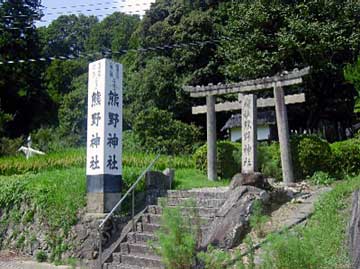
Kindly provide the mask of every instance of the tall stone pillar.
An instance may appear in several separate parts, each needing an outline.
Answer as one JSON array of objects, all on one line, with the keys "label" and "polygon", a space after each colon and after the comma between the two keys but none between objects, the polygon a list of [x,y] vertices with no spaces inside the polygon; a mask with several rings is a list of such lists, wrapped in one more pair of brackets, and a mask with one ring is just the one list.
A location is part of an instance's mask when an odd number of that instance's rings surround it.
[{"label": "tall stone pillar", "polygon": [[215,101],[215,96],[210,95],[206,97],[207,113],[207,167],[208,179],[213,181],[218,179],[217,178],[217,164],[216,157],[217,153],[216,144],[216,120]]},{"label": "tall stone pillar", "polygon": [[88,97],[87,143],[87,159],[86,164],[87,186],[87,209],[88,213],[106,213],[110,211],[121,198],[122,176],[122,95],[123,69],[121,64],[112,61],[108,59],[103,59],[89,64]]},{"label": "tall stone pillar", "polygon": [[247,94],[242,96],[242,131],[242,173],[247,174],[256,172],[257,168],[257,99],[256,95],[252,94]]},{"label": "tall stone pillar", "polygon": [[291,152],[290,145],[289,131],[288,122],[287,111],[285,101],[283,88],[275,85],[274,88],[275,105],[276,111],[276,116],[278,132],[279,139],[280,145],[281,159],[282,171],[283,179],[285,184],[294,183],[294,176],[293,169]]}]

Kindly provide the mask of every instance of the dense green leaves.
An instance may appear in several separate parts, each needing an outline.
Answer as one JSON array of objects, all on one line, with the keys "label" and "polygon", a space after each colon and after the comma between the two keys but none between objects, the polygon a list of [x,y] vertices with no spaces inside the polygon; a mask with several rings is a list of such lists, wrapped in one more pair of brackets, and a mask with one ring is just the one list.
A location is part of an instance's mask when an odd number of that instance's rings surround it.
[{"label": "dense green leaves", "polygon": [[[195,119],[198,125],[205,125],[203,118],[193,118],[190,107],[202,102],[192,98],[181,89],[185,85],[198,85],[228,81],[238,81],[250,78],[273,75],[281,71],[308,66],[312,67],[311,74],[305,78],[301,87],[292,87],[288,92],[306,92],[306,105],[289,106],[290,128],[319,128],[322,124],[350,127],[353,121],[354,99],[357,95],[353,85],[345,82],[343,68],[347,66],[345,73],[347,79],[358,88],[356,62],[360,48],[360,5],[358,1],[342,1],[338,0],[322,1],[283,0],[279,1],[179,0],[157,0],[143,18],[116,12],[100,21],[94,16],[75,15],[61,16],[46,26],[36,30],[25,27],[33,21],[27,17],[17,21],[10,17],[0,28],[0,59],[33,58],[39,56],[62,55],[99,52],[99,58],[112,55],[114,59],[124,64],[124,125],[126,129],[138,126],[151,129],[150,124],[144,124],[145,111],[164,111],[171,112],[165,117],[169,122],[179,121],[190,125]],[[87,61],[80,60],[44,62],[0,66],[0,133],[12,137],[23,135],[41,127],[52,127],[64,139],[74,146],[84,142],[86,113],[86,91]],[[33,18],[39,18],[39,0],[8,2],[0,7],[0,15],[35,14]],[[172,45],[185,42],[188,46],[137,52],[127,50],[133,48]],[[163,122],[161,113],[151,113],[151,122]],[[155,135],[148,140],[156,140],[161,136],[150,130],[146,135]],[[178,133],[172,129],[172,139],[177,140]],[[190,44],[195,41],[209,41],[199,45]],[[220,114],[218,118],[221,125],[224,115]],[[21,31],[9,30],[16,25]],[[166,134],[166,140],[170,141],[170,135]],[[166,147],[169,151],[169,143],[165,141]],[[160,150],[158,145],[151,150]],[[273,95],[270,91],[264,95]]]},{"label": "dense green leaves", "polygon": [[90,35],[90,31],[97,24],[98,20],[94,15],[89,17],[84,15],[75,16],[77,15],[62,15],[52,22],[48,27],[40,28],[39,31],[41,35],[43,44],[43,50],[44,54],[51,55],[59,55],[76,54],[84,51],[86,43]]},{"label": "dense green leaves", "polygon": [[357,61],[354,65],[349,65],[345,67],[344,73],[346,80],[347,80],[353,84],[357,92],[355,107],[355,112],[359,113],[360,111],[360,66],[360,56]]},{"label": "dense green leaves", "polygon": [[307,101],[305,110],[301,117],[305,120],[296,124],[311,127],[316,127],[321,119],[328,118],[342,122],[346,125],[350,126],[354,102],[354,91],[352,87],[344,83],[343,69],[346,64],[354,62],[359,52],[360,46],[360,19],[359,15],[360,5],[358,1],[342,1],[338,0],[326,1],[235,1],[232,6],[223,12],[230,12],[227,24],[224,29],[227,36],[234,39],[230,42],[224,41],[220,50],[225,60],[225,64],[222,68],[224,75],[230,80],[236,80],[273,75],[280,71],[307,66],[312,66],[312,73],[305,81],[304,85]]},{"label": "dense green leaves", "polygon": [[171,154],[188,153],[192,152],[199,138],[199,129],[193,125],[189,125],[180,121],[173,119],[171,113],[163,110],[159,110],[155,108],[150,108],[152,109],[145,110],[139,113],[135,120],[134,130],[138,135],[139,142],[145,150]]},{"label": "dense green leaves", "polygon": [[[16,136],[20,135],[32,128],[36,128],[45,118],[39,113],[48,107],[49,103],[46,93],[41,87],[40,78],[43,64],[25,63],[21,65],[0,65],[0,129],[6,130],[6,134]],[[28,1],[20,0],[18,1],[7,1],[0,5],[0,60],[8,60],[34,58],[39,55],[39,48],[38,35],[35,29],[30,27],[34,23],[34,19],[41,18],[40,9],[40,1],[36,0],[30,0]],[[38,115],[36,119],[32,119],[34,115]],[[20,14],[25,15],[20,18]]]},{"label": "dense green leaves", "polygon": [[131,37],[136,28],[139,21],[139,17],[135,16],[130,16],[119,12],[116,12],[111,15],[107,17],[102,21],[94,26],[91,30],[90,35],[86,42],[86,47],[88,51],[103,51],[112,50],[117,52],[121,50],[128,49],[130,45]]}]

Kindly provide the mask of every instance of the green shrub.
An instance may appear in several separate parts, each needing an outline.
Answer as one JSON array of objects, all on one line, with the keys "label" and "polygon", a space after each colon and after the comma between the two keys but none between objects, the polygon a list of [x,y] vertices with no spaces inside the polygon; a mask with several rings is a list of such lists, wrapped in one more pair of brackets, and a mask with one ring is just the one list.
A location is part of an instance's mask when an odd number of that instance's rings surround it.
[{"label": "green shrub", "polygon": [[235,267],[230,267],[233,268],[243,269],[247,268],[244,265],[242,261],[241,254],[237,250],[236,257],[232,257],[229,251],[225,251],[220,249],[217,249],[211,245],[210,245],[207,250],[206,252],[202,252],[198,253],[197,257],[204,263],[204,268],[207,269],[219,269],[228,268],[228,263],[232,261],[234,258],[234,260],[238,260],[235,265]]},{"label": "green shrub", "polygon": [[134,131],[130,130],[127,130],[122,133],[123,145],[123,151],[129,153],[137,153],[142,152],[142,148],[139,142],[139,140],[138,136]]},{"label": "green shrub", "polygon": [[200,229],[200,219],[194,206],[194,201],[190,204],[183,205],[190,208],[186,217],[181,212],[180,207],[165,207],[163,213],[159,230],[155,233],[159,243],[158,247],[152,246],[161,257],[166,268],[171,269],[188,269],[192,268],[196,251],[197,242]]},{"label": "green shrub", "polygon": [[40,250],[36,253],[35,257],[37,262],[46,262],[48,258],[46,252],[42,251],[44,250]]},{"label": "green shrub", "polygon": [[259,171],[265,175],[265,176],[274,178],[279,180],[283,179],[282,178],[281,162],[279,142],[274,142],[270,144],[271,145],[260,143],[258,149],[258,163]]},{"label": "green shrub", "polygon": [[270,238],[270,243],[265,249],[265,253],[263,258],[263,262],[262,269],[287,269],[294,268],[298,269],[321,268],[320,266],[321,262],[318,258],[313,252],[314,250],[309,242],[305,242],[304,240],[300,240],[295,236],[287,233],[283,235],[275,235]]},{"label": "green shrub", "polygon": [[331,144],[331,148],[333,156],[333,166],[335,170],[335,173],[339,175],[344,174],[358,174],[360,171],[360,139],[349,139],[349,140],[338,142]]},{"label": "green shrub", "polygon": [[263,247],[264,252],[263,261],[263,269],[286,269],[290,268],[303,269],[314,268],[318,269],[339,268],[351,268],[349,262],[348,251],[346,247],[347,235],[347,228],[349,217],[349,211],[347,210],[352,192],[360,188],[360,177],[355,177],[347,180],[335,185],[333,190],[323,195],[320,201],[315,204],[315,211],[305,226],[300,226],[290,232],[270,237],[267,244]]},{"label": "green shrub", "polygon": [[330,146],[328,142],[314,135],[303,135],[299,136],[291,136],[291,146],[294,169],[296,179],[303,179],[310,175],[310,177],[317,171],[331,172],[332,155]]},{"label": "green shrub", "polygon": [[244,240],[246,247],[246,262],[242,262],[244,257],[242,253],[245,250],[238,248],[231,252],[227,250],[218,249],[211,245],[209,245],[206,252],[204,251],[198,253],[197,257],[203,264],[205,266],[200,268],[211,269],[224,269],[228,268],[243,269],[255,269],[255,250],[253,242],[250,236],[247,236]]},{"label": "green shrub", "polygon": [[354,138],[359,139],[360,139],[360,130],[356,130],[358,131],[354,134]]},{"label": "green shrub", "polygon": [[335,180],[336,179],[329,175],[329,173],[321,171],[316,171],[310,179],[314,184],[321,185],[328,185],[332,184]]},{"label": "green shrub", "polygon": [[[241,171],[241,145],[242,144],[228,141],[217,141],[217,173],[220,178],[231,178],[235,174]],[[194,154],[193,157],[195,163],[195,167],[200,170],[206,173],[207,169],[207,145],[205,144],[197,149]]]},{"label": "green shrub", "polygon": [[250,222],[250,227],[255,230],[256,233],[258,237],[262,238],[265,237],[266,233],[265,235],[264,227],[265,223],[269,220],[269,217],[264,214],[264,211],[262,203],[258,200],[256,200],[253,205],[252,212],[249,220]]},{"label": "green shrub", "polygon": [[0,140],[0,156],[6,156],[15,155],[19,155],[18,149],[24,144],[24,138],[22,137],[12,139],[5,137],[1,137]]},{"label": "green shrub", "polygon": [[173,118],[172,113],[154,108],[151,108],[140,112],[135,119],[133,126],[133,130],[138,135],[139,142],[143,149],[152,152],[160,152],[166,154],[184,154],[191,153],[198,142],[200,135],[200,131],[196,126],[187,124]]}]

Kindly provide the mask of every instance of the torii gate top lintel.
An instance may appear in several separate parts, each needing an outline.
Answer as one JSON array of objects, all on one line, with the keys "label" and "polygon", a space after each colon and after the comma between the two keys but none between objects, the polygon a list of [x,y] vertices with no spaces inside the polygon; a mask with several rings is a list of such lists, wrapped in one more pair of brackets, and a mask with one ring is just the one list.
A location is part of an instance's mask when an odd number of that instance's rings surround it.
[{"label": "torii gate top lintel", "polygon": [[307,67],[300,70],[296,69],[290,72],[283,72],[279,75],[251,80],[244,81],[236,83],[214,85],[209,83],[207,86],[184,86],[183,89],[187,92],[189,92],[191,97],[205,97],[211,95],[221,95],[235,93],[248,93],[255,92],[260,90],[274,88],[272,87],[276,86],[280,87],[293,85],[302,83],[302,77],[310,73],[310,67]]}]

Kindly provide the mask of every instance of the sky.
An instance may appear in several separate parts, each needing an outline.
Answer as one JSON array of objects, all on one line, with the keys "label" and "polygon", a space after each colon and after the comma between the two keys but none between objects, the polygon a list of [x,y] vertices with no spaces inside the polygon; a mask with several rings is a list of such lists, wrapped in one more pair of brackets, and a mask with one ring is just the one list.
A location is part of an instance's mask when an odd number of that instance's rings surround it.
[{"label": "sky", "polygon": [[101,21],[105,16],[110,14],[116,11],[121,11],[132,14],[136,14],[143,15],[150,5],[150,3],[155,2],[155,0],[61,0],[63,1],[55,0],[42,0],[43,9],[44,17],[42,18],[43,22],[37,23],[37,26],[41,26],[48,25],[51,21],[55,19],[59,16],[65,14],[73,14],[96,15],[98,16]]}]

